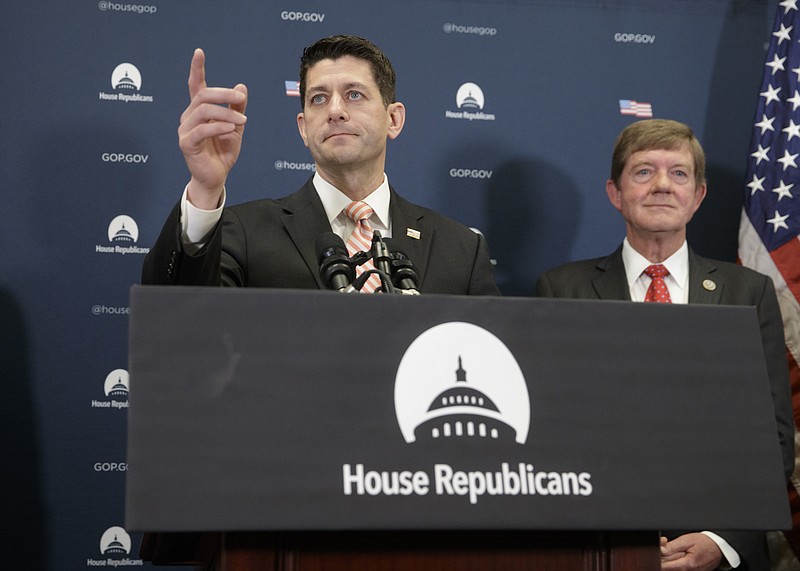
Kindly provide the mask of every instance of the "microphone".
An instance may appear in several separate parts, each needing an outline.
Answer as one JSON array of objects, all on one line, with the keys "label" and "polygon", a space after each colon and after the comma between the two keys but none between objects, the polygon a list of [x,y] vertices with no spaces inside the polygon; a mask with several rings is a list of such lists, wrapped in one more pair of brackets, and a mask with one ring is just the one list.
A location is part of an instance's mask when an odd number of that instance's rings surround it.
[{"label": "microphone", "polygon": [[[419,294],[418,288],[419,280],[418,274],[413,263],[403,252],[395,250],[391,252],[390,257],[391,274],[394,285],[405,293],[414,294]],[[391,243],[390,238],[383,241],[388,248]]]},{"label": "microphone", "polygon": [[407,291],[413,294],[419,294],[418,287],[418,275],[415,267],[409,258],[401,252],[394,252],[392,255],[391,269],[392,267],[392,277],[396,286],[402,290]]},{"label": "microphone", "polygon": [[353,261],[348,257],[346,247],[341,237],[331,231],[317,237],[315,244],[315,249],[320,266],[319,275],[326,287],[344,292],[351,284],[355,278],[355,269]]},{"label": "microphone", "polygon": [[395,293],[393,284],[390,278],[391,270],[391,259],[388,249],[382,239],[380,231],[374,229],[371,247],[371,256],[376,270],[381,279],[382,289],[385,293]]}]

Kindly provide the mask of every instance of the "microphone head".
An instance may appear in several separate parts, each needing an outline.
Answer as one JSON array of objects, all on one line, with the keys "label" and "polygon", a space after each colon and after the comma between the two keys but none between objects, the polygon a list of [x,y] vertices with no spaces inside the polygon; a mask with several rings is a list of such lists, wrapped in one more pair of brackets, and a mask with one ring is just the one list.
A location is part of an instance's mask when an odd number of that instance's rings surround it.
[{"label": "microphone head", "polygon": [[355,269],[353,261],[348,255],[345,245],[341,237],[331,231],[316,237],[315,248],[320,266],[319,271],[323,283],[330,289],[341,290],[349,285],[355,277]]},{"label": "microphone head", "polygon": [[397,250],[392,250],[393,244],[389,238],[382,240],[390,252],[391,265],[390,265],[392,278],[396,286],[404,290],[414,290],[418,289],[419,279],[416,268],[410,258],[402,252]]},{"label": "microphone head", "polygon": [[317,255],[318,262],[321,263],[327,258],[333,255],[342,255],[347,257],[347,252],[345,244],[340,236],[332,232],[327,232],[318,236],[315,242],[315,251]]}]

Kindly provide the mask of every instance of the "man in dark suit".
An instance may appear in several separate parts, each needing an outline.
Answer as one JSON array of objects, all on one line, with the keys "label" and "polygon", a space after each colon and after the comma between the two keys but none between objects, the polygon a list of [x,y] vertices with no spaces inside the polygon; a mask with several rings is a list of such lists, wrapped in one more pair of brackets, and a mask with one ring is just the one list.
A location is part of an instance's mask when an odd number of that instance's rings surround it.
[{"label": "man in dark suit", "polygon": [[[785,473],[788,480],[794,468],[794,428],[781,316],[773,284],[766,276],[732,263],[716,261],[696,255],[686,244],[686,226],[706,195],[705,158],[699,142],[689,127],[681,123],[665,120],[646,120],[631,124],[618,136],[612,160],[611,177],[605,184],[609,199],[626,221],[626,237],[621,246],[609,256],[570,263],[544,273],[536,284],[536,296],[552,297],[739,305],[755,306],[758,313]],[[770,569],[765,534],[758,532],[664,532],[661,542],[662,569],[712,569],[733,567],[751,570]]]},{"label": "man in dark suit", "polygon": [[[246,119],[247,89],[242,83],[230,89],[206,86],[204,53],[199,49],[194,52],[189,77],[190,104],[181,117],[178,141],[191,175],[182,199],[172,212],[144,264],[142,282],[148,284],[216,285],[294,288],[323,288],[315,244],[319,235],[333,231],[347,241],[361,225],[392,239],[392,249],[405,254],[417,268],[420,293],[498,295],[485,242],[480,235],[437,213],[402,199],[390,185],[384,171],[387,141],[399,136],[405,121],[405,106],[395,99],[395,73],[389,60],[372,42],[353,36],[335,36],[321,39],[303,51],[300,73],[301,113],[296,117],[299,131],[316,164],[316,172],[300,190],[280,200],[267,199],[225,208],[227,175],[239,156]],[[350,209],[368,210],[365,221],[348,217]]]}]

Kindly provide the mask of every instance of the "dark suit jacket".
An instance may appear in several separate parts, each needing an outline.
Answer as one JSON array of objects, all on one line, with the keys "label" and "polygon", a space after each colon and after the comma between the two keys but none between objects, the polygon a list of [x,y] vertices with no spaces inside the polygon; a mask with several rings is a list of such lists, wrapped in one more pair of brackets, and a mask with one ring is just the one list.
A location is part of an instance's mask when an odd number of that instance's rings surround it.
[{"label": "dark suit jacket", "polygon": [[[716,261],[696,255],[689,249],[689,303],[756,306],[770,382],[779,440],[783,458],[785,475],[788,481],[794,467],[794,426],[783,329],[780,311],[772,281],[762,274],[732,263]],[[607,257],[570,263],[545,272],[536,283],[536,295],[542,297],[621,300],[631,300],[620,247]],[[744,563],[743,569],[770,569],[764,534],[759,532],[738,532],[715,531],[739,553]],[[717,286],[712,292],[700,285],[707,279],[711,279]],[[675,537],[683,532],[674,532]]]},{"label": "dark suit jacket", "polygon": [[[214,285],[287,288],[321,289],[325,287],[320,278],[315,241],[320,234],[332,231],[316,191],[310,178],[300,190],[282,199],[265,199],[225,208],[221,220],[201,252],[193,256],[183,252],[180,236],[180,206],[176,206],[168,218],[156,243],[145,259],[142,277],[143,284]],[[421,293],[500,295],[494,280],[485,242],[482,237],[464,226],[432,211],[408,202],[391,189],[390,212],[392,223],[392,250],[404,253],[416,265]],[[420,240],[406,235],[409,228],[419,231]]]}]

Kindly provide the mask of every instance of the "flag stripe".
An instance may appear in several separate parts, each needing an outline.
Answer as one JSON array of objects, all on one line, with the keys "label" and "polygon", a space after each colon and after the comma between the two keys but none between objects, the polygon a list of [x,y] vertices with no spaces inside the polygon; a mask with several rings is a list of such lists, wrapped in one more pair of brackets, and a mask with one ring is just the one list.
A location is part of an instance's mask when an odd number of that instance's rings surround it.
[{"label": "flag stripe", "polygon": [[[790,507],[792,515],[792,529],[784,533],[788,543],[797,558],[800,559],[800,494],[798,490],[800,483],[797,472],[797,459],[796,461],[796,469],[791,481],[788,485]],[[787,350],[787,359],[789,364],[795,425],[800,425],[800,366],[792,353]],[[796,433],[795,438],[795,448],[798,449],[798,438],[800,438],[800,433]]]},{"label": "flag stripe", "polygon": [[795,239],[772,251],[770,257],[775,266],[775,270],[779,275],[773,277],[783,318],[787,349],[792,355],[796,362],[800,362],[800,241]]},{"label": "flag stripe", "polygon": [[[800,481],[798,481],[797,459],[796,458],[795,471],[788,486],[789,492],[790,507],[792,515],[792,529],[784,533],[790,546],[794,552],[796,557],[800,558],[800,491]],[[800,425],[800,367],[795,357],[791,352],[787,350],[787,358],[789,365],[792,394],[794,418],[796,426]],[[798,449],[798,438],[800,438],[800,432],[796,432],[795,437],[795,448]]]},{"label": "flag stripe", "polygon": [[771,256],[791,292],[796,300],[800,301],[800,239],[793,239],[771,252]]}]

